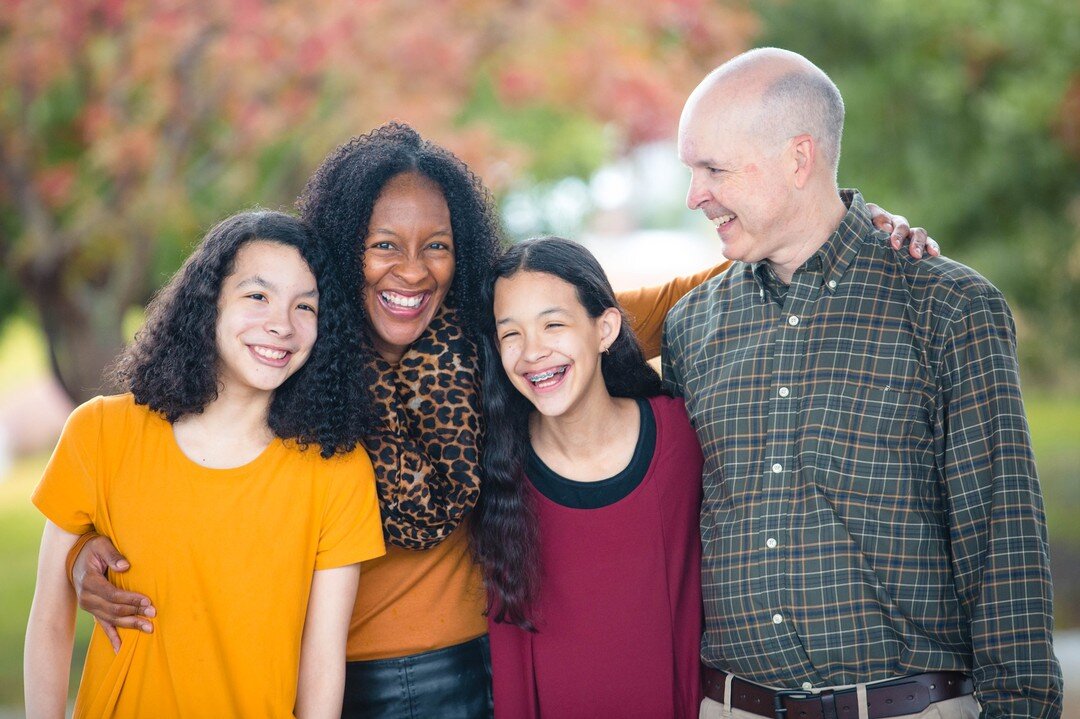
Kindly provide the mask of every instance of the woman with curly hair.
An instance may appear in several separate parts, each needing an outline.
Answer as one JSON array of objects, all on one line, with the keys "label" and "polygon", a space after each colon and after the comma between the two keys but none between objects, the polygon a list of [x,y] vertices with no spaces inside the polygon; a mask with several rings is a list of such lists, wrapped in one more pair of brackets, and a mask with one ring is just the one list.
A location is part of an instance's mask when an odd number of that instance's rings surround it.
[{"label": "woman with curly hair", "polygon": [[701,632],[700,542],[697,521],[701,500],[702,453],[681,400],[664,395],[659,375],[649,366],[598,262],[582,245],[559,238],[542,238],[515,245],[498,262],[482,295],[489,310],[482,343],[485,418],[489,422],[483,461],[485,485],[471,523],[477,557],[483,568],[490,594],[489,619],[496,714],[509,717],[695,717],[700,700],[698,655]]},{"label": "woman with curly hair", "polygon": [[371,463],[358,442],[371,425],[372,411],[365,391],[362,335],[330,271],[328,254],[299,220],[280,213],[258,211],[239,214],[219,223],[150,305],[145,326],[115,366],[115,378],[129,393],[93,399],[74,410],[32,500],[47,517],[25,650],[26,704],[28,716],[63,716],[66,704],[76,598],[68,581],[64,557],[90,528],[124,547],[133,565],[117,578],[125,590],[153,593],[160,613],[150,635],[121,627],[116,648],[100,629],[93,632],[75,708],[75,716],[161,717],[224,716],[340,717],[346,631],[362,562],[384,554]]},{"label": "woman with curly hair", "polygon": [[479,291],[501,245],[501,234],[492,199],[478,177],[446,149],[426,141],[407,125],[389,124],[348,142],[329,155],[311,178],[298,204],[302,215],[333,250],[346,284],[358,289],[350,299],[352,312],[367,323],[375,350],[373,395],[384,423],[364,441],[375,464],[388,555],[364,565],[365,584],[357,599],[349,635],[345,715],[359,717],[400,716],[401,706],[412,707],[412,716],[479,717],[490,713],[490,672],[482,581],[470,555],[467,532],[459,527],[479,496],[479,444],[482,429],[477,359],[474,341],[480,317]]},{"label": "woman with curly hair", "polygon": [[[503,242],[491,194],[461,160],[402,123],[390,123],[349,141],[329,154],[310,179],[298,203],[301,214],[332,252],[335,269],[352,291],[344,301],[352,316],[366,325],[374,353],[368,364],[375,374],[372,391],[381,421],[364,440],[374,466],[387,546],[387,556],[366,563],[349,630],[344,715],[351,717],[483,717],[491,713],[490,658],[485,617],[486,593],[479,568],[472,559],[467,528],[461,526],[478,501],[482,426],[477,349],[485,314],[480,292]],[[71,559],[81,605],[106,626],[150,627],[146,613],[155,611],[146,595],[115,590],[103,576],[103,566],[121,572],[128,566],[119,553],[102,538]],[[725,268],[727,264],[662,286],[619,295],[649,356],[658,355],[663,319],[668,309],[688,290]]]}]

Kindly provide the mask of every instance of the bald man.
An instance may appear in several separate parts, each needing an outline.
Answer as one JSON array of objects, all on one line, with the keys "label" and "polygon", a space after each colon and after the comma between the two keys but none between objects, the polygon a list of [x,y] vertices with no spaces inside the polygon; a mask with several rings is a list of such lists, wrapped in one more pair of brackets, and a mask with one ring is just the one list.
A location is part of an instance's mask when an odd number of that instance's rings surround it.
[{"label": "bald man", "polygon": [[845,108],[837,88],[821,70],[794,52],[762,48],[737,57],[708,75],[686,102],[679,129],[679,156],[692,172],[687,204],[713,221],[725,257],[736,261],[728,271],[684,297],[666,319],[663,357],[664,377],[685,400],[706,456],[701,524],[706,628],[702,646],[706,692],[701,717],[998,717],[1059,717],[1061,674],[1052,650],[1051,590],[1044,513],[1019,386],[1014,321],[1000,292],[974,271],[944,257],[915,261],[891,247],[885,234],[873,228],[864,200],[856,191],[838,192],[836,178]]}]

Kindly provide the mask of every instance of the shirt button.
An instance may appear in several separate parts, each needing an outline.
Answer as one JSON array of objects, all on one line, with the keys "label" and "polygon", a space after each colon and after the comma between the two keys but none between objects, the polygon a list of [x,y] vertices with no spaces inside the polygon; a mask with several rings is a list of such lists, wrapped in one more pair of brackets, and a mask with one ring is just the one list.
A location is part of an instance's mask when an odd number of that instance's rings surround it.
[{"label": "shirt button", "polygon": [[779,396],[785,398],[789,396],[790,392],[789,387],[781,387],[778,391]]},{"label": "shirt button", "polygon": [[788,318],[789,325],[794,326],[798,325],[800,320],[798,316],[792,315]]},{"label": "shirt button", "polygon": [[766,541],[766,546],[771,549],[777,547],[778,543],[775,538],[770,537]]},{"label": "shirt button", "polygon": [[784,620],[783,616],[778,613],[773,615],[772,619],[773,623],[777,625],[781,624]]},{"label": "shirt button", "polygon": [[[801,686],[804,691],[809,691],[813,689],[813,684],[810,682],[804,682]],[[835,285],[835,282],[831,283]]]},{"label": "shirt button", "polygon": [[[836,280],[828,280],[827,285],[830,289],[834,289],[838,286]],[[805,684],[804,687],[805,689]]]},{"label": "shirt button", "polygon": [[774,463],[771,468],[773,473],[780,473],[784,470],[783,469],[782,465],[778,463]]}]

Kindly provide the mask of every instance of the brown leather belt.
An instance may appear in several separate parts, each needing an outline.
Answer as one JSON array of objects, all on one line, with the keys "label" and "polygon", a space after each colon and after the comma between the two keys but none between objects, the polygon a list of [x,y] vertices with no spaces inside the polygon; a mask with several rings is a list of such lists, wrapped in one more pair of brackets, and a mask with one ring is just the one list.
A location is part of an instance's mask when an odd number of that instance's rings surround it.
[{"label": "brown leather belt", "polygon": [[[838,690],[824,689],[817,692],[798,690],[775,690],[734,676],[732,683],[731,707],[757,715],[777,719],[851,719],[859,716],[857,691],[853,688]],[[968,676],[955,672],[936,672],[909,676],[867,686],[867,704],[870,719],[879,719],[923,712],[930,704],[967,695],[973,693],[973,682]],[[726,672],[702,666],[703,693],[708,697],[723,704]]]}]

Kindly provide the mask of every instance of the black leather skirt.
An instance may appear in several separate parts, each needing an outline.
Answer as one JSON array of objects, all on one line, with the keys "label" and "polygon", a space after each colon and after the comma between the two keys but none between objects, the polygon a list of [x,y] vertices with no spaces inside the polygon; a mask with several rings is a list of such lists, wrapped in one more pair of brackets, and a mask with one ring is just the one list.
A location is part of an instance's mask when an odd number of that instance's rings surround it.
[{"label": "black leather skirt", "polygon": [[462,644],[398,658],[347,663],[342,719],[488,719],[493,716],[490,649],[487,635]]}]

